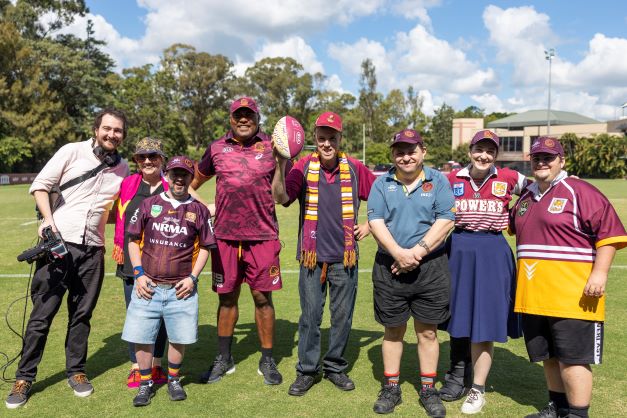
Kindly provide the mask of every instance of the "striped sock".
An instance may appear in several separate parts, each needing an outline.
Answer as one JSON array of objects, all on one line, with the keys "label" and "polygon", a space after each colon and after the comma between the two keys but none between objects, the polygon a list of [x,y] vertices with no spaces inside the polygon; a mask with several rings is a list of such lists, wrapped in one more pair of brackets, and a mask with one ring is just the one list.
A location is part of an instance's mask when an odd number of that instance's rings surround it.
[{"label": "striped sock", "polygon": [[384,372],[385,380],[385,385],[394,386],[398,386],[400,377],[400,372],[394,373],[396,374]]},{"label": "striped sock", "polygon": [[423,390],[435,387],[434,386],[435,380],[437,374],[435,373],[421,373],[420,375],[422,391]]},{"label": "striped sock", "polygon": [[178,379],[179,377],[179,371],[181,367],[181,363],[177,364],[170,362],[168,362],[168,379],[171,380]]},{"label": "striped sock", "polygon": [[149,369],[141,369],[139,370],[140,374],[140,385],[147,385],[152,383],[152,368],[147,368]]}]

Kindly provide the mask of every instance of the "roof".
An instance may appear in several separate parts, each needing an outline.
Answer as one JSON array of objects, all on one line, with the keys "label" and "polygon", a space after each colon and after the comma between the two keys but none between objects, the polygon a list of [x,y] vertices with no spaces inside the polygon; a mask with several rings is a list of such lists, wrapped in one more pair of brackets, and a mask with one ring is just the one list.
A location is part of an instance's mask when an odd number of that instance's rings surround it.
[{"label": "roof", "polygon": [[[543,126],[547,125],[547,110],[531,110],[520,113],[490,122],[487,125],[488,128],[507,128],[533,126]],[[552,126],[563,125],[592,124],[601,122],[573,112],[550,110],[550,121]]]}]

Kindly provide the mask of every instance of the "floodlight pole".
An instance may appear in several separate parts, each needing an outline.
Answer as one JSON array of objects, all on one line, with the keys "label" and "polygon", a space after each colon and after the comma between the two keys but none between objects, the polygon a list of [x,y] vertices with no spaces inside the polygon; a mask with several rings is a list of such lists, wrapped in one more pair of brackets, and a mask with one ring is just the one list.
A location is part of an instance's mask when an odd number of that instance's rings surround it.
[{"label": "floodlight pole", "polygon": [[548,90],[548,95],[547,118],[547,135],[551,134],[550,133],[551,122],[550,118],[551,104],[551,68],[552,60],[555,55],[555,50],[553,48],[544,51],[545,55],[545,59],[548,60],[549,64]]}]

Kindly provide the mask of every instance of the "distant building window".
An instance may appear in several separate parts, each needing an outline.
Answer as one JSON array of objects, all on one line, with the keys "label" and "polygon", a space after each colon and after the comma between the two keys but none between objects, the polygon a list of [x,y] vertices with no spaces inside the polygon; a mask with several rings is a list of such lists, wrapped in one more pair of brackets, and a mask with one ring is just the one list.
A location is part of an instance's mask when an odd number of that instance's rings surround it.
[{"label": "distant building window", "polygon": [[517,136],[510,136],[506,137],[500,137],[501,142],[500,149],[505,152],[522,152],[523,144],[523,137]]}]

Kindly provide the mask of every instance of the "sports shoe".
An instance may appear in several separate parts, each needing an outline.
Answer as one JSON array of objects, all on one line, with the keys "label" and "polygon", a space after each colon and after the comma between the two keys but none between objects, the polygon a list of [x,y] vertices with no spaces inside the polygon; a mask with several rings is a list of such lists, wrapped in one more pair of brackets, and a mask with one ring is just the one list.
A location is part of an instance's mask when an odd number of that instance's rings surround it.
[{"label": "sports shoe", "polygon": [[215,359],[211,367],[206,372],[201,375],[200,379],[200,383],[214,383],[219,381],[226,374],[231,374],[235,372],[235,367],[234,360],[232,356],[228,360],[223,359],[222,355],[220,353]]},{"label": "sports shoe", "polygon": [[152,379],[154,384],[159,384],[159,385],[163,384],[168,383],[168,377],[163,368],[159,365],[157,366],[153,366],[152,369]]},{"label": "sports shoe", "polygon": [[74,394],[79,397],[88,397],[93,393],[94,389],[92,385],[87,378],[86,374],[82,373],[78,373],[73,375],[68,378],[68,385],[74,390]]},{"label": "sports shoe", "polygon": [[355,385],[353,381],[348,377],[348,375],[342,372],[339,373],[329,372],[325,373],[324,377],[333,383],[338,389],[345,391],[350,391],[355,389]]},{"label": "sports shoe", "polygon": [[6,407],[9,409],[13,409],[18,408],[22,406],[28,401],[30,393],[32,386],[32,382],[24,380],[17,380],[14,384],[5,402]]},{"label": "sports shoe", "polygon": [[137,394],[133,400],[133,404],[135,407],[146,406],[151,403],[151,399],[155,394],[153,383],[151,380],[148,384],[141,384]]},{"label": "sports shoe", "polygon": [[446,410],[443,404],[437,389],[433,388],[423,389],[420,391],[419,398],[421,405],[424,407],[426,412],[429,417],[442,418],[446,416]]},{"label": "sports shoe", "polygon": [[259,363],[258,374],[264,377],[264,383],[268,385],[277,385],[282,383],[282,376],[278,370],[275,362],[272,357],[266,358],[262,357]]},{"label": "sports shoe", "polygon": [[465,414],[474,414],[479,413],[482,409],[486,402],[484,393],[473,387],[468,393],[467,397],[463,404],[462,403],[461,412]]},{"label": "sports shoe", "polygon": [[552,401],[549,401],[548,405],[541,410],[536,413],[527,415],[526,414],[525,418],[564,418],[568,417],[569,413],[568,409],[557,409]]},{"label": "sports shoe", "polygon": [[175,379],[168,380],[168,393],[170,400],[175,401],[181,401],[186,399],[187,397],[186,393],[181,384],[179,378]]},{"label": "sports shoe", "polygon": [[467,393],[469,388],[465,384],[465,377],[456,376],[450,372],[446,372],[444,379],[444,384],[440,390],[440,398],[444,401],[450,402],[458,400],[462,398]]},{"label": "sports shoe", "polygon": [[314,385],[316,380],[315,376],[310,375],[298,374],[294,382],[289,386],[288,394],[294,396],[302,396],[306,394],[310,388]]},{"label": "sports shoe", "polygon": [[397,405],[402,404],[401,389],[399,385],[384,385],[380,391],[377,399],[373,407],[373,411],[379,414],[385,414],[392,413]]},{"label": "sports shoe", "polygon": [[127,387],[130,388],[135,388],[139,387],[141,379],[141,375],[138,368],[132,368],[129,373],[127,380]]}]

